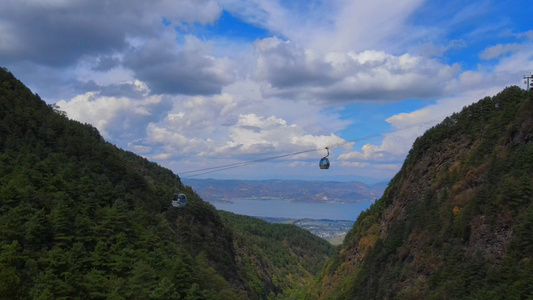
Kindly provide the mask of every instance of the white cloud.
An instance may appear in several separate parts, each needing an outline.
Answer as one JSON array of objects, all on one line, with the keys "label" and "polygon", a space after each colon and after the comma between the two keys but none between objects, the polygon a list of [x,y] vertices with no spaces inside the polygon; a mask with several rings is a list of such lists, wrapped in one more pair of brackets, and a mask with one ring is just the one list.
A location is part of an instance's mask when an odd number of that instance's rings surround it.
[{"label": "white cloud", "polygon": [[[165,105],[160,96],[151,96],[141,100],[135,100],[125,97],[113,97],[103,96],[99,93],[93,92],[89,92],[82,95],[77,96],[68,101],[62,100],[57,103],[61,110],[66,112],[69,118],[82,122],[91,124],[97,128],[106,139],[120,139],[131,134],[138,134],[142,127],[143,123],[147,124],[151,118],[157,117],[159,108]],[[131,83],[136,84],[142,86],[140,83]]]},{"label": "white cloud", "polygon": [[506,54],[518,51],[522,49],[524,49],[525,45],[519,44],[497,44],[497,45],[487,48],[480,53],[480,58],[485,60],[489,60],[494,59]]},{"label": "white cloud", "polygon": [[341,164],[343,167],[358,168],[366,168],[370,166],[371,165],[370,163],[362,162],[354,162],[342,161]]},{"label": "white cloud", "polygon": [[307,162],[299,161],[295,161],[288,164],[288,167],[293,168],[299,168],[309,166],[309,163]]},{"label": "white cloud", "polygon": [[148,147],[140,145],[134,145],[131,143],[129,143],[129,146],[133,146],[134,150],[135,148],[135,153],[143,154],[144,153],[150,153],[153,149],[150,147]]},{"label": "white cloud", "polygon": [[505,82],[510,83],[517,84],[521,81],[522,75],[529,74],[533,71],[533,43],[529,43],[522,51],[519,51],[507,57],[501,59],[495,67],[493,72],[492,77],[496,77],[500,82],[505,83]]},{"label": "white cloud", "polygon": [[[190,117],[186,111],[175,112],[171,110],[163,122],[155,123],[150,123],[147,127],[145,139],[131,144],[130,147],[137,146],[150,147],[154,149],[163,149],[164,153],[169,154],[176,159],[184,158],[191,155],[206,158],[213,158],[219,160],[223,158],[240,158],[245,160],[268,157],[297,152],[304,150],[320,149],[332,144],[345,143],[343,139],[333,134],[328,135],[312,134],[302,127],[296,124],[291,124],[281,118],[274,116],[263,116],[253,113],[239,114],[236,120],[230,119],[218,120],[206,117],[204,126],[213,129],[210,134],[198,134],[202,129],[195,129],[196,124],[190,124]],[[314,152],[290,156],[290,160],[305,160],[310,158],[314,159],[320,155]],[[207,107],[206,103],[213,98],[190,99],[187,103],[201,105],[195,107]],[[221,122],[225,122],[226,126],[216,127]],[[160,158],[156,152],[154,158]],[[187,108],[186,104],[178,107]]]},{"label": "white cloud", "polygon": [[[304,129],[295,124],[289,124],[284,120],[274,116],[264,117],[253,114],[248,114],[244,115],[240,115],[237,123],[229,129],[230,140],[215,153],[219,155],[224,152],[229,152],[249,154],[261,154],[264,156],[280,153],[289,153],[312,149],[319,149],[335,143],[344,142],[344,140],[333,134],[328,136],[318,135],[318,136],[307,134]],[[301,158],[306,157],[301,154]]]},{"label": "white cloud", "polygon": [[[339,160],[348,161],[365,161],[377,163],[386,162],[394,162],[403,160],[411,147],[415,139],[432,125],[436,123],[435,120],[433,123],[421,124],[418,126],[407,126],[407,129],[401,127],[395,128],[400,130],[394,133],[385,135],[380,146],[368,143],[362,146],[360,151],[355,151],[342,154],[339,156]],[[394,126],[394,122],[390,118],[386,120]]]},{"label": "white cloud", "polygon": [[334,23],[330,30],[319,31],[317,35],[313,34],[311,26],[306,35],[311,37],[311,47],[328,51],[334,50],[339,51],[347,51],[351,50],[359,52],[369,49],[378,49],[386,44],[388,39],[394,40],[396,35],[405,33],[406,26],[405,22],[412,12],[423,3],[421,0],[397,1],[384,0],[372,1],[338,1],[338,6],[337,15],[333,17]]},{"label": "white cloud", "polygon": [[[436,103],[415,111],[408,113],[402,113],[394,115],[385,120],[391,125],[393,132],[385,135],[380,145],[366,144],[361,147],[361,151],[354,151],[341,154],[338,159],[347,165],[353,162],[357,163],[366,162],[373,164],[376,169],[399,170],[399,162],[402,162],[411,148],[416,138],[423,134],[426,130],[435,125],[454,112],[459,112],[463,107],[478,101],[488,95],[495,95],[501,88],[496,88],[470,91],[458,96],[439,99]],[[383,162],[391,162],[387,164],[383,164]]]},{"label": "white cloud", "polygon": [[[134,72],[120,65],[107,70],[98,71],[94,69],[96,61],[90,62],[86,60],[82,60],[76,67],[74,71],[74,76],[81,82],[86,82],[93,81],[97,84],[103,86],[115,84],[119,84],[125,82],[133,82],[136,88],[140,91],[141,90],[147,94],[149,93],[149,88],[145,83],[135,79]],[[142,84],[144,86],[139,86],[138,83]]]},{"label": "white cloud", "polygon": [[[520,84],[522,76],[533,70],[532,30],[516,34],[502,31],[506,22],[478,21],[494,7],[476,2],[463,7],[453,3],[436,3],[419,0],[398,1],[384,0],[281,1],[197,0],[111,1],[104,6],[93,1],[9,1],[0,12],[0,65],[5,65],[50,103],[62,99],[59,104],[70,118],[93,124],[112,142],[174,167],[207,167],[340,144],[358,122],[387,122],[395,132],[384,136],[376,143],[361,145],[344,144],[344,149],[333,149],[331,172],[390,177],[401,163],[415,138],[440,119],[468,104],[511,84]],[[223,9],[242,20],[266,30],[255,42],[232,39],[220,17]],[[284,160],[295,174],[299,170],[317,169],[317,160],[326,153],[322,150]],[[384,110],[369,118],[365,115],[359,120],[352,117],[349,110],[383,104]],[[478,54],[479,62],[466,62],[462,52],[473,42],[486,48]],[[402,101],[417,99],[430,101],[430,105],[416,104],[419,109],[404,108]],[[507,36],[504,40],[497,39],[497,31]],[[396,101],[394,109],[385,106]],[[274,170],[285,170],[285,163]],[[414,126],[429,119],[434,121]],[[483,39],[490,35],[490,43]],[[475,19],[476,26],[469,25]]]},{"label": "white cloud", "polygon": [[[8,51],[0,54],[9,54],[12,59],[28,60],[40,63],[55,65],[63,65],[75,62],[82,57],[105,53],[111,54],[117,51],[122,51],[128,48],[127,38],[137,37],[142,38],[153,35],[163,28],[162,19],[164,18],[178,25],[184,22],[206,24],[214,22],[220,15],[222,11],[216,0],[184,0],[180,1],[158,0],[148,2],[139,0],[128,1],[126,5],[121,1],[115,1],[109,2],[105,5],[88,0],[76,1],[9,1],[0,12],[0,18],[14,31],[2,33],[9,34],[9,40],[15,40],[14,46],[16,52]],[[80,17],[79,11],[83,11],[83,17]]]},{"label": "white cloud", "polygon": [[256,42],[256,49],[258,56],[256,78],[269,84],[263,89],[266,96],[293,97],[301,99],[306,99],[333,104],[337,102],[370,101],[396,101],[407,98],[429,98],[441,95],[447,88],[447,82],[451,82],[459,72],[461,67],[457,64],[450,66],[442,64],[432,59],[406,54],[395,56],[382,51],[368,50],[357,53],[352,51],[346,53],[338,52],[332,52],[322,55],[309,49],[302,49],[292,43],[274,38],[268,38]]},{"label": "white cloud", "polygon": [[[165,153],[172,153],[175,157],[186,155],[199,155],[203,157],[242,157],[248,159],[247,155],[268,156],[324,147],[345,141],[331,132],[344,129],[351,122],[339,120],[339,114],[334,111],[321,112],[313,105],[304,101],[291,101],[273,98],[266,101],[262,98],[259,84],[246,80],[225,87],[220,95],[208,96],[175,96],[163,98],[173,106],[165,112],[164,117],[146,125],[146,137],[135,142],[130,147],[143,145],[154,149],[163,148]],[[307,157],[302,155],[294,158],[299,159]]]},{"label": "white cloud", "polygon": [[446,45],[435,44],[430,42],[422,44],[423,45],[412,47],[414,48],[413,53],[416,53],[424,57],[440,57],[444,56],[445,52],[451,50],[457,50],[466,47],[465,42],[461,40],[452,40]]},{"label": "white cloud", "polygon": [[[55,102],[62,98],[71,98],[90,91],[96,91],[93,84],[108,85],[128,81],[140,80],[149,85],[154,93],[179,92],[203,94],[219,92],[221,86],[231,81],[234,75],[231,71],[233,62],[223,57],[212,57],[204,49],[176,49],[176,32],[172,26],[183,26],[183,24],[212,24],[220,17],[222,10],[217,0],[156,0],[148,2],[139,0],[106,2],[105,5],[93,1],[82,0],[78,1],[7,1],[0,11],[0,64],[18,73],[30,68],[32,73],[39,72],[43,73],[27,75],[26,83],[32,87],[38,86],[40,94]],[[170,40],[173,44],[170,51],[169,45],[159,42],[157,50],[147,54],[164,60],[158,64],[151,64],[137,55],[142,51],[146,54],[145,46],[164,40]],[[58,95],[58,88],[42,83],[43,77],[61,87],[62,94]],[[48,72],[42,67],[51,67],[55,72]],[[187,41],[185,46],[195,43]],[[166,69],[159,64],[167,64]]]},{"label": "white cloud", "polygon": [[525,38],[533,40],[533,30],[531,30],[518,34],[517,35],[518,38],[527,37]]},{"label": "white cloud", "polygon": [[14,25],[10,23],[0,19],[0,53],[12,55],[20,48],[22,47],[22,43],[16,36],[11,33],[14,32]]},{"label": "white cloud", "polygon": [[211,45],[203,42],[191,35],[185,36],[185,43],[182,48],[177,45],[174,32],[170,31],[162,36],[151,39],[144,44],[133,49],[124,59],[124,64],[135,72],[135,76],[148,84],[153,93],[160,94],[212,95],[220,93],[223,86],[232,83],[235,79],[235,62],[227,58],[221,57],[215,57],[209,54]]},{"label": "white cloud", "polygon": [[323,54],[332,51],[346,52],[350,50],[361,51],[378,47],[387,44],[387,40],[394,40],[397,35],[406,35],[406,22],[408,18],[424,1],[418,0],[412,0],[399,2],[390,0],[366,1],[362,0],[348,1],[344,0],[322,1],[251,1],[228,0],[222,1],[224,8],[248,22],[267,29],[278,36],[292,41],[306,48],[314,49]]},{"label": "white cloud", "polygon": [[166,148],[170,148],[179,149],[184,148],[188,144],[189,140],[183,135],[179,133],[171,131],[165,128],[159,127],[153,124],[149,124],[147,128],[148,136],[150,141],[160,144],[163,144]]},{"label": "white cloud", "polygon": [[378,164],[377,163],[376,168],[380,169],[396,171],[400,170],[400,169],[402,165],[400,164]]},{"label": "white cloud", "polygon": [[153,159],[160,160],[166,160],[172,157],[172,155],[168,153],[163,153],[161,154],[155,155],[154,154]]},{"label": "white cloud", "polygon": [[131,103],[129,99],[123,98],[99,98],[97,94],[93,92],[90,92],[83,95],[79,95],[67,102],[63,100],[57,103],[61,110],[65,111],[70,118],[82,122],[89,123],[95,126],[106,139],[110,137],[107,129],[110,123],[117,113],[129,108]]}]

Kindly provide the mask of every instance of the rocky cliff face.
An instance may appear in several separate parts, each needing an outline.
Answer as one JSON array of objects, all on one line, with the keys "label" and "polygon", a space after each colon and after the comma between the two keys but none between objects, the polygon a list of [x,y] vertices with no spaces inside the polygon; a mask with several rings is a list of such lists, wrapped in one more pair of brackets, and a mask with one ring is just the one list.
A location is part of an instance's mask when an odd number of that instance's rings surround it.
[{"label": "rocky cliff face", "polygon": [[519,87],[509,87],[494,97],[487,97],[451,116],[427,132],[415,142],[401,170],[390,183],[382,198],[359,217],[340,250],[320,277],[319,283],[310,290],[310,295],[317,295],[321,299],[410,299],[521,298],[533,296],[533,240],[530,235],[533,218],[533,100]]}]

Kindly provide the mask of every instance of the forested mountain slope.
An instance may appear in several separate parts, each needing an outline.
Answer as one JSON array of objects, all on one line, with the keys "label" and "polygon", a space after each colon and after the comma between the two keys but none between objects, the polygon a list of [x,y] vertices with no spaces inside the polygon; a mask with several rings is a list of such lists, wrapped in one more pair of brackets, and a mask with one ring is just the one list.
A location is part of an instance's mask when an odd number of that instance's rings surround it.
[{"label": "forested mountain slope", "polygon": [[238,257],[242,259],[239,263],[248,275],[247,278],[254,278],[251,286],[260,288],[256,294],[261,295],[262,291],[261,282],[266,283],[272,294],[267,296],[273,296],[282,292],[279,299],[299,299],[303,294],[303,287],[309,285],[324,265],[324,263],[334,251],[334,247],[324,240],[295,225],[281,224],[273,224],[251,217],[234,214],[230,212],[220,211],[221,218],[233,228],[235,249]]},{"label": "forested mountain slope", "polygon": [[390,183],[382,198],[360,216],[338,252],[308,292],[308,299],[524,299],[533,297],[533,147],[533,97],[518,87],[509,87],[493,97],[487,97],[449,117],[416,140],[402,168]]},{"label": "forested mountain slope", "polygon": [[[243,239],[243,229],[234,230],[232,224],[227,218],[223,220],[212,205],[205,202],[189,187],[182,186],[172,172],[130,152],[124,151],[105,141],[94,127],[70,120],[44,102],[4,69],[0,69],[0,299],[255,299],[265,299],[295,288],[301,282],[309,281],[311,273],[327,260],[331,247],[308,232],[289,227],[282,230],[298,239],[288,244],[283,236],[268,237],[269,243],[284,250],[287,256],[278,260],[267,256],[268,252],[250,253],[245,250],[260,247],[261,238]],[[184,210],[169,206],[172,195],[179,190],[187,195],[188,203]],[[262,227],[266,226],[263,221],[254,219],[246,222]],[[305,246],[307,257],[292,257]],[[279,274],[275,281],[263,274]],[[262,267],[256,272],[250,271]]]}]

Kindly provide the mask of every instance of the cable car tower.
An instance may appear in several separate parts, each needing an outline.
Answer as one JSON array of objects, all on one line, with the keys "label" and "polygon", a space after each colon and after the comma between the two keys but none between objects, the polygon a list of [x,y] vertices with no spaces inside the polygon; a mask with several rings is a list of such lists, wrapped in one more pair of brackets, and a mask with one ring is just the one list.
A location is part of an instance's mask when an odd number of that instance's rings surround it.
[{"label": "cable car tower", "polygon": [[531,91],[529,90],[533,88],[533,75],[529,74],[531,75],[524,75],[524,84],[526,84],[526,91]]}]

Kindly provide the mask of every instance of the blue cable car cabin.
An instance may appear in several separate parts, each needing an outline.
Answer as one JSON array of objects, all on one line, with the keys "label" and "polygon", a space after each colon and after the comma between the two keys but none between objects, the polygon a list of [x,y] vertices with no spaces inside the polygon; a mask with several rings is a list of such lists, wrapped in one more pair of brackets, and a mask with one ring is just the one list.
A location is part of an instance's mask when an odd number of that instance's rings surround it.
[{"label": "blue cable car cabin", "polygon": [[330,163],[327,157],[324,157],[320,160],[319,165],[320,169],[329,169]]},{"label": "blue cable car cabin", "polygon": [[186,201],[187,203],[186,196],[186,195],[182,193],[178,193],[180,194],[174,194],[174,197],[172,201],[172,206],[179,208],[182,208],[186,206]]}]

